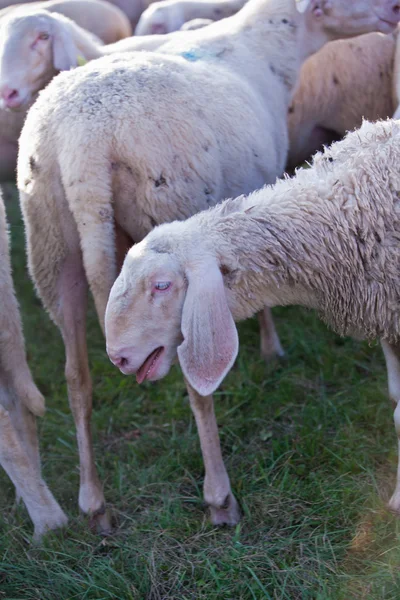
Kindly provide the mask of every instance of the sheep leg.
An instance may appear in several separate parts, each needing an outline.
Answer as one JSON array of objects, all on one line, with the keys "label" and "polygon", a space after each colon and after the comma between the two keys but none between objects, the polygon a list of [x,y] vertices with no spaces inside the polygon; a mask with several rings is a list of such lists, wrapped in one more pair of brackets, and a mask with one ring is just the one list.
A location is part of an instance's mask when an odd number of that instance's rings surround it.
[{"label": "sheep leg", "polygon": [[202,397],[186,382],[192,411],[196,421],[205,468],[204,495],[205,502],[210,506],[211,520],[214,525],[236,525],[240,519],[240,512],[237,501],[232,493],[229,478],[223,461],[214,409],[213,396]]},{"label": "sheep leg", "polygon": [[258,313],[258,317],[260,329],[260,344],[261,354],[265,361],[268,362],[277,357],[283,357],[285,353],[282,347],[277,333],[275,327],[272,316],[271,309],[265,306],[264,309]]},{"label": "sheep leg", "polygon": [[[15,431],[18,436],[23,447],[30,459],[31,464],[40,478],[41,474],[41,467],[37,432],[36,419],[33,413],[22,403],[20,398],[11,387],[6,384],[2,389],[7,392],[1,395],[0,403],[8,412]],[[22,497],[16,488],[16,502],[18,503]]]},{"label": "sheep leg", "polygon": [[30,456],[20,439],[15,429],[8,411],[0,404],[0,463],[12,481],[25,504],[34,526],[34,537],[37,541],[46,531],[67,525],[67,518],[41,477],[35,460],[32,461]]},{"label": "sheep leg", "polygon": [[387,367],[389,395],[395,406],[394,415],[394,419],[395,427],[398,439],[398,454],[399,452],[396,485],[395,490],[388,504],[389,509],[397,513],[400,513],[400,401],[400,345],[395,344],[391,344],[384,340],[381,340],[381,344],[384,352]]},{"label": "sheep leg", "polygon": [[86,334],[87,285],[81,254],[77,252],[68,256],[64,263],[60,277],[58,291],[60,299],[61,313],[59,322],[65,346],[66,356],[65,374],[67,381],[69,402],[75,422],[80,462],[80,479],[79,506],[83,512],[89,514],[99,530],[103,532],[110,531],[110,519],[105,507],[105,501],[101,484],[95,467],[90,420],[92,411],[92,387],[87,355]]}]

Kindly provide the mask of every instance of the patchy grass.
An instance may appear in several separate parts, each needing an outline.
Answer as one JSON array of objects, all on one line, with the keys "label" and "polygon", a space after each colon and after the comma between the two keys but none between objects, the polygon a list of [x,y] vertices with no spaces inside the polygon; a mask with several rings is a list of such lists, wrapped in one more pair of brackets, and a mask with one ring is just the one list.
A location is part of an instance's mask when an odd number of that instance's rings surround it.
[{"label": "patchy grass", "polygon": [[321,600],[398,599],[400,595],[400,525],[384,506],[395,483],[396,444],[390,404],[387,400],[384,361],[379,347],[336,337],[311,313],[294,307],[274,311],[277,327],[288,356],[286,363],[266,366],[259,357],[257,324],[253,321],[240,325],[241,352],[236,366],[215,398],[224,455],[234,490],[242,506],[244,518],[237,528],[217,530],[208,523],[202,500],[203,468],[196,431],[179,370],[175,369],[165,381],[138,387],[133,378],[122,377],[106,358],[103,340],[91,307],[88,331],[91,367],[94,383],[94,407],[93,424],[97,465],[117,523],[115,534],[103,539],[92,533],[77,507],[78,481],[77,452],[73,422],[67,403],[63,367],[63,347],[59,335],[35,297],[26,270],[23,231],[16,199],[7,204],[13,243],[14,277],[23,315],[30,362],[35,379],[47,398],[47,414],[39,423],[44,476],[71,520],[66,532],[48,535],[39,548],[30,545],[31,524],[24,508],[14,509],[14,489],[4,473],[0,472],[0,597],[9,600],[116,599],[304,599]]}]

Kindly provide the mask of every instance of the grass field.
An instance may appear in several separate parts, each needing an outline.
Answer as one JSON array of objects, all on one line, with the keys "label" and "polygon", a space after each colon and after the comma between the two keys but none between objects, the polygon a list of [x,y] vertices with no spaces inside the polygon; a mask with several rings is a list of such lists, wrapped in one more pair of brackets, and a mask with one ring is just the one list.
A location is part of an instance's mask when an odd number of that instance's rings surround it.
[{"label": "grass field", "polygon": [[384,508],[394,485],[397,457],[391,406],[387,399],[384,363],[380,348],[336,337],[311,313],[294,307],[275,311],[277,327],[287,353],[287,362],[266,367],[258,353],[258,329],[255,320],[240,326],[241,348],[238,363],[216,396],[216,408],[224,454],[234,490],[244,512],[242,523],[234,529],[214,529],[208,521],[202,501],[203,468],[195,426],[178,368],[160,383],[138,386],[134,378],[122,377],[106,358],[104,342],[91,307],[88,330],[91,366],[94,383],[93,425],[97,463],[116,522],[115,534],[104,539],[95,534],[77,510],[78,472],[74,426],[67,402],[63,368],[63,348],[58,332],[36,300],[25,266],[23,229],[16,200],[6,205],[11,225],[15,282],[22,310],[30,363],[35,378],[47,400],[47,415],[39,422],[44,477],[70,518],[69,528],[60,534],[49,534],[40,546],[30,544],[32,527],[24,507],[14,508],[14,489],[4,473],[0,472],[0,599],[70,600],[97,599],[310,599],[321,600],[400,599],[400,522]]}]

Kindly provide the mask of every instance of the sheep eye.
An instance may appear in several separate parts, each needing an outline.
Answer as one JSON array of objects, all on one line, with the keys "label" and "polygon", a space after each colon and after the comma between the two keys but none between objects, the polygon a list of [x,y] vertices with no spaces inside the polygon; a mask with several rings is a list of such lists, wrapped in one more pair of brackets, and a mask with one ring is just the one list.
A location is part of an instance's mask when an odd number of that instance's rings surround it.
[{"label": "sheep eye", "polygon": [[154,287],[155,287],[156,290],[163,291],[167,290],[170,287],[171,283],[172,282],[157,282]]},{"label": "sheep eye", "polygon": [[44,32],[39,34],[38,39],[43,40],[48,40],[50,36],[48,33]]}]

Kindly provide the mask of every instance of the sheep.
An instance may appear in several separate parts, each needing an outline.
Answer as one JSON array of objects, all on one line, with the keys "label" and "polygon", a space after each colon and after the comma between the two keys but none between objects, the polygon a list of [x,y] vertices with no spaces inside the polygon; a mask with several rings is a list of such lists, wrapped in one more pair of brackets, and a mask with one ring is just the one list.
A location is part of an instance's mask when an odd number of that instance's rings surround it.
[{"label": "sheep", "polygon": [[[17,9],[0,19],[1,40],[0,45],[0,90],[3,106],[0,106],[0,181],[6,181],[14,178],[17,156],[18,140],[25,118],[26,112],[33,100],[34,94],[49,81],[60,68],[68,69],[78,63],[79,57],[87,47],[92,49],[91,57],[96,57],[100,55],[101,41],[79,27],[79,24],[91,25],[94,30],[103,33],[105,40],[116,39],[124,32],[118,25],[118,13],[115,8],[104,2],[89,0],[70,0],[65,2],[40,3],[57,12],[51,14],[43,9],[38,9],[30,15],[26,9],[22,11]],[[49,34],[48,40],[38,40],[38,44],[43,47],[39,56],[37,47],[31,50],[26,38],[22,44],[21,39],[13,28],[18,24],[27,23],[36,14],[35,27],[40,23],[45,29],[32,29],[29,33],[37,36]],[[75,16],[77,23],[58,13],[64,11],[68,14]],[[38,59],[42,59],[42,72],[38,78]],[[52,56],[55,39],[58,46],[58,55]],[[4,110],[5,106],[19,110],[14,113]],[[20,84],[26,91],[16,89]],[[76,40],[83,44],[82,50]],[[114,11],[116,19],[111,18]],[[125,34],[130,32],[125,28]],[[30,43],[36,40],[29,39]],[[76,53],[72,55],[75,47]]]},{"label": "sheep", "polygon": [[45,407],[43,397],[35,385],[27,363],[20,316],[12,282],[5,208],[0,194],[0,463],[16,487],[18,496],[23,499],[34,525],[34,538],[39,539],[48,530],[67,524],[67,518],[41,477],[39,453],[35,419],[35,415],[43,415]]},{"label": "sheep", "polygon": [[179,30],[186,22],[199,18],[217,21],[235,14],[244,6],[246,0],[162,0],[149,5],[147,9],[143,12],[135,29],[135,35],[142,35],[165,34]]},{"label": "sheep", "polygon": [[[140,241],[157,223],[185,218],[228,197],[253,190],[283,174],[287,152],[287,111],[301,62],[327,40],[375,29],[389,30],[386,21],[399,19],[398,3],[337,0],[325,14],[318,0],[303,0],[300,13],[294,0],[250,0],[238,14],[190,34],[190,43],[167,43],[168,51],[109,56],[57,76],[41,94],[29,112],[20,139],[18,163],[18,185],[26,232],[30,272],[38,293],[63,336],[66,352],[66,374],[70,403],[76,424],[81,466],[80,508],[85,512],[104,519],[104,496],[94,465],[90,428],[92,397],[85,337],[85,311],[88,282],[94,298],[99,320],[104,332],[104,316],[109,293],[118,273],[116,248],[128,240]],[[232,494],[226,505],[208,484],[210,475],[206,475],[206,497],[214,523],[236,523],[240,515]],[[269,356],[283,353],[268,309],[260,317],[263,355]],[[202,404],[195,392],[189,392],[202,437]]]},{"label": "sheep", "polygon": [[371,33],[354,39],[333,41],[307,60],[301,70],[299,82],[288,112],[289,148],[287,167],[289,171],[300,165],[324,145],[341,138],[349,131],[361,126],[362,119],[375,120],[392,116],[394,112],[393,93],[393,72],[398,73],[400,66],[393,71],[393,62],[396,44],[396,36],[392,34]]},{"label": "sheep", "polygon": [[42,9],[14,13],[0,20],[0,99],[4,108],[20,110],[30,105],[36,94],[61,70],[67,70],[94,59],[111,54],[145,49],[153,50],[177,37],[182,39],[185,34],[179,32],[169,35],[130,37],[105,46],[95,37],[72,20],[60,14],[50,13]]},{"label": "sheep", "polygon": [[[317,310],[322,318],[339,334],[368,339],[379,338],[386,358],[390,396],[396,404],[394,419],[400,447],[400,180],[398,168],[400,153],[400,122],[388,121],[373,124],[366,121],[361,128],[316,156],[310,169],[299,169],[293,179],[287,178],[251,194],[227,201],[187,220],[158,226],[145,239],[130,250],[110,294],[105,321],[107,348],[111,360],[126,374],[136,373],[137,382],[164,378],[177,355],[185,378],[209,407],[211,395],[231,368],[238,351],[238,339],[235,322],[248,318],[265,306],[300,305]],[[218,432],[211,408],[205,408],[211,432],[206,440],[209,465],[219,497],[230,499],[231,491],[219,448]],[[388,505],[393,511],[400,512],[400,462],[396,488]]]},{"label": "sheep", "polygon": [[26,4],[20,4],[8,7],[0,11],[0,19],[13,14],[20,14],[24,11],[31,12],[35,10],[46,10],[51,13],[61,14],[71,19],[77,23],[83,28],[91,32],[105,43],[110,44],[125,38],[132,34],[132,29],[129,20],[123,12],[109,2],[104,0],[47,0],[43,1],[37,1]]}]

